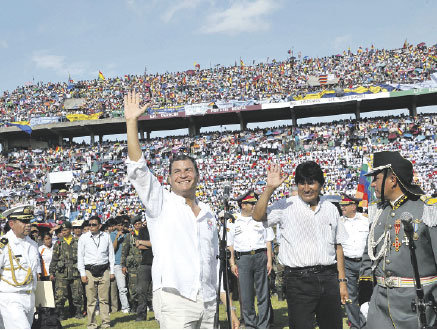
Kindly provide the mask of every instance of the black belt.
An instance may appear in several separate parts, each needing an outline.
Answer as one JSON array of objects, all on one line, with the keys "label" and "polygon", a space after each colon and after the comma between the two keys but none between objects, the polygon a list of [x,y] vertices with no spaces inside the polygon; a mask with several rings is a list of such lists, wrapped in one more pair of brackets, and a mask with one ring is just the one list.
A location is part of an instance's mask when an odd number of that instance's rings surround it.
[{"label": "black belt", "polygon": [[244,255],[252,255],[262,252],[266,252],[267,250],[267,248],[262,248],[258,249],[244,252],[241,252],[235,251],[237,257]]},{"label": "black belt", "polygon": [[344,256],[345,259],[350,261],[357,262],[361,262],[362,260],[362,258],[361,257],[357,258],[352,258]]},{"label": "black belt", "polygon": [[330,265],[320,265],[304,267],[293,267],[285,266],[285,272],[291,274],[301,275],[306,274],[315,274],[320,273],[331,270],[337,270],[337,264],[334,264]]}]

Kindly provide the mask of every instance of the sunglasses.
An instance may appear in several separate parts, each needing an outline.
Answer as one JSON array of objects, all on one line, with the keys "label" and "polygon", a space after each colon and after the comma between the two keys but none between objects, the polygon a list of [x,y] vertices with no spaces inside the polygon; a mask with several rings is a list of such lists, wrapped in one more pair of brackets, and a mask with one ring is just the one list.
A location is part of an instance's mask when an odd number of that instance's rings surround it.
[{"label": "sunglasses", "polygon": [[100,224],[96,223],[92,223],[92,225],[90,222],[89,226],[92,227],[96,227]]},{"label": "sunglasses", "polygon": [[244,202],[241,204],[245,204],[256,205],[256,202]]}]

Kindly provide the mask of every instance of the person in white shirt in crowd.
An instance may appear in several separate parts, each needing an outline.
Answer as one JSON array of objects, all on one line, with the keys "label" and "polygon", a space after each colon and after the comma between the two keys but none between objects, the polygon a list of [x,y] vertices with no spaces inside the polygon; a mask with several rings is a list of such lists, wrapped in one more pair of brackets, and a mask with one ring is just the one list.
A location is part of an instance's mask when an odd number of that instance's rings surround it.
[{"label": "person in white shirt in crowd", "polygon": [[[268,276],[272,269],[272,242],[274,238],[274,234],[272,228],[266,228],[259,222],[253,220],[252,215],[254,207],[257,201],[257,194],[252,190],[250,190],[237,198],[238,203],[241,209],[240,213],[235,215],[235,222],[229,226],[228,246],[231,253],[230,262],[231,270],[239,280],[240,290],[242,305],[242,314],[246,328],[262,329],[269,328],[270,313]],[[256,293],[258,308],[258,318],[254,306],[254,285]]]},{"label": "person in white shirt in crowd", "polygon": [[33,321],[35,302],[35,293],[37,285],[38,275],[41,272],[40,267],[40,261],[37,244],[28,236],[31,229],[30,220],[34,218],[32,205],[18,205],[2,213],[7,218],[10,229],[0,240],[0,317],[3,321],[4,328],[8,329],[12,328],[19,329],[30,329]]},{"label": "person in white shirt in crowd", "polygon": [[87,301],[87,316],[88,322],[87,327],[91,329],[97,328],[96,319],[96,303],[98,297],[100,313],[102,320],[102,328],[110,328],[109,303],[110,281],[115,280],[114,269],[115,261],[113,243],[108,233],[100,231],[101,225],[101,219],[97,216],[92,216],[89,220],[90,231],[80,236],[78,244],[78,269],[80,273],[82,282],[85,284],[85,289]]},{"label": "person in white shirt in crowd", "polygon": [[370,219],[365,215],[357,211],[358,203],[362,200],[344,194],[339,204],[342,212],[340,219],[343,223],[348,235],[347,240],[342,244],[345,262],[345,268],[349,298],[348,302],[345,306],[351,329],[361,329],[365,324],[365,317],[360,311],[360,307],[358,301],[358,288],[359,274],[363,255],[369,233]]},{"label": "person in white shirt in crowd", "polygon": [[39,253],[41,257],[41,274],[40,279],[43,280],[50,280],[50,274],[49,270],[51,261],[52,259],[53,250],[52,235],[47,232],[43,234],[43,245],[39,246],[38,249]]},{"label": "person in white shirt in crowd", "polygon": [[170,162],[168,181],[172,191],[165,190],[154,175],[150,171],[140,147],[138,136],[138,118],[145,112],[146,106],[140,107],[140,96],[135,92],[129,92],[124,99],[124,107],[127,129],[128,151],[127,168],[128,178],[135,188],[145,208],[154,255],[152,270],[153,282],[153,308],[161,328],[213,328],[216,305],[217,272],[218,238],[216,222],[216,216],[207,205],[196,199],[196,190],[199,178],[199,173],[195,160],[186,155],[177,155]]}]

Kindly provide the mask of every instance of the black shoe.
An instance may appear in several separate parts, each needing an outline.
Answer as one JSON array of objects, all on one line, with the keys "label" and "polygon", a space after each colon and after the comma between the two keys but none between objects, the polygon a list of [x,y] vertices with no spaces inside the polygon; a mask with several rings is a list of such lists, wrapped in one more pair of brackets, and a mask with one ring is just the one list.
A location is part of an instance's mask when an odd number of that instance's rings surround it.
[{"label": "black shoe", "polygon": [[147,305],[148,310],[152,312],[153,312],[153,303],[152,305],[151,303]]},{"label": "black shoe", "polygon": [[84,317],[83,313],[81,312],[77,312],[79,313],[76,313],[74,317],[78,319],[83,319]]},{"label": "black shoe", "polygon": [[136,319],[134,320],[137,321],[147,321],[147,317],[142,315],[137,315]]}]

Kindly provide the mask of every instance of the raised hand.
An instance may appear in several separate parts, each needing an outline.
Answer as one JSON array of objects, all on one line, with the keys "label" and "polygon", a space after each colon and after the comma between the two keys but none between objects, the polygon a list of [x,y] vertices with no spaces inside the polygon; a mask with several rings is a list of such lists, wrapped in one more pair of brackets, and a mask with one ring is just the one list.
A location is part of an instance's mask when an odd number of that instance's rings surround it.
[{"label": "raised hand", "polygon": [[139,102],[140,104],[140,94],[135,91],[129,91],[124,97],[124,112],[125,118],[127,121],[131,120],[135,120],[139,118],[144,112],[149,105],[149,104],[144,105],[146,106],[140,107]]},{"label": "raised hand", "polygon": [[281,185],[286,179],[288,175],[282,175],[281,165],[277,164],[271,164],[269,168],[267,170],[267,186],[272,188],[275,189]]}]

